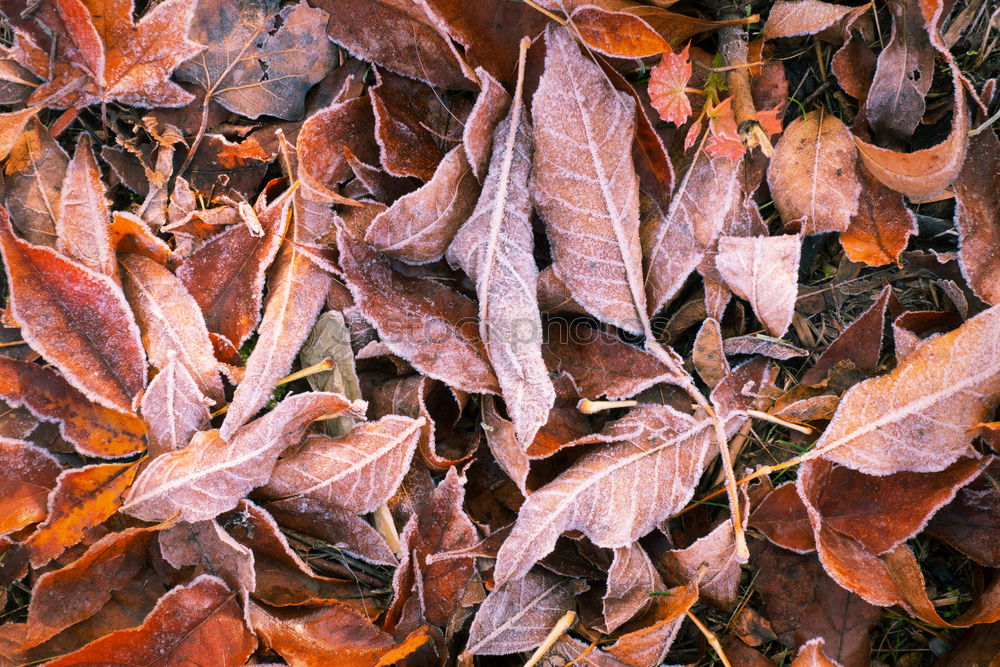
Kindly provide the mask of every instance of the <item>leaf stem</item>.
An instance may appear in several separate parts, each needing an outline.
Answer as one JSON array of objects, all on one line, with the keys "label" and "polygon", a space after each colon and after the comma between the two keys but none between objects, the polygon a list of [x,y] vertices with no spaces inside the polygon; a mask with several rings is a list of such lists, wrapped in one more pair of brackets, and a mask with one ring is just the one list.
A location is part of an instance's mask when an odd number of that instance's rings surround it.
[{"label": "leaf stem", "polygon": [[749,409],[744,411],[749,417],[776,424],[795,431],[808,435],[812,434],[814,431],[811,427],[790,422],[765,412],[756,410]]},{"label": "leaf stem", "polygon": [[697,618],[694,613],[689,610],[685,612],[688,618],[692,621],[705,637],[710,645],[719,657],[725,667],[732,667],[720,644],[716,635]]},{"label": "leaf stem", "polygon": [[543,642],[539,646],[526,663],[524,667],[534,667],[559,639],[572,625],[576,619],[576,613],[571,610],[565,613],[556,623],[550,631]]}]

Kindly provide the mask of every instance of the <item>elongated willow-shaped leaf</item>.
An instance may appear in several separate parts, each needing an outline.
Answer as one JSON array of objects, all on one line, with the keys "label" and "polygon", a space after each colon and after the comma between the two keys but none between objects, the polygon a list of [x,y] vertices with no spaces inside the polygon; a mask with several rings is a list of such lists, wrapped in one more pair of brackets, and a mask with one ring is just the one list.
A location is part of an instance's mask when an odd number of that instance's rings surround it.
[{"label": "elongated willow-shaped leaf", "polygon": [[124,412],[131,412],[133,399],[144,389],[146,382],[146,360],[137,326],[121,288],[110,278],[62,256],[50,248],[31,245],[15,236],[6,210],[0,208],[0,244],[10,291],[10,306],[13,317],[21,326],[21,335],[32,347],[60,369],[67,380],[88,398],[107,407]]},{"label": "elongated willow-shaped leaf", "polygon": [[89,135],[82,133],[73,157],[67,168],[61,192],[61,212],[55,222],[57,237],[56,247],[61,253],[102,274],[112,276],[116,273],[114,251],[109,232],[110,215],[100,172],[92,149]]},{"label": "elongated willow-shaped leaf", "polygon": [[201,432],[183,449],[160,456],[145,469],[130,490],[122,511],[147,521],[159,521],[176,516],[178,520],[191,522],[210,519],[234,507],[245,494],[268,480],[277,458],[283,450],[299,441],[310,423],[324,414],[363,410],[363,404],[353,404],[336,394],[314,392],[290,396],[269,413],[243,428],[228,443],[215,431]]},{"label": "elongated willow-shaped leaf", "polygon": [[896,369],[887,375],[865,381],[851,388],[844,396],[829,426],[813,448],[824,453],[825,458],[868,474],[885,475],[900,471],[931,472],[944,469],[963,455],[970,454],[974,426],[985,421],[1000,399],[1000,306],[995,306],[971,319],[954,331],[925,341],[913,350]]},{"label": "elongated willow-shaped leaf", "polygon": [[493,141],[494,149],[483,191],[472,215],[462,227],[448,251],[448,260],[458,265],[476,281],[479,303],[480,332],[499,383],[520,444],[526,449],[547,419],[555,400],[555,392],[542,357],[542,326],[536,297],[537,269],[534,258],[528,180],[531,161],[530,130],[519,99],[515,101],[511,114],[497,127]]},{"label": "elongated willow-shaped leaf", "polygon": [[621,419],[608,425],[602,434],[583,438],[579,442],[605,442],[609,444],[581,458],[553,481],[531,494],[522,506],[513,530],[499,551],[494,577],[498,584],[522,577],[535,562],[551,551],[560,535],[567,530],[580,530],[599,546],[609,548],[626,546],[645,534],[661,521],[687,503],[702,472],[713,433],[711,419],[691,417],[664,405],[642,405]]},{"label": "elongated willow-shaped leaf", "polygon": [[210,419],[209,407],[211,400],[203,396],[191,375],[174,354],[166,365],[149,384],[140,404],[140,412],[147,429],[148,454],[151,458],[186,447],[195,433],[207,427]]},{"label": "elongated willow-shaped leaf", "polygon": [[547,30],[545,69],[533,98],[532,111],[536,155],[532,177],[533,194],[545,220],[556,271],[577,302],[600,319],[632,333],[643,333],[647,321],[639,233],[638,181],[630,154],[635,130],[635,102],[629,95],[616,91],[595,63],[584,57],[568,28]]}]

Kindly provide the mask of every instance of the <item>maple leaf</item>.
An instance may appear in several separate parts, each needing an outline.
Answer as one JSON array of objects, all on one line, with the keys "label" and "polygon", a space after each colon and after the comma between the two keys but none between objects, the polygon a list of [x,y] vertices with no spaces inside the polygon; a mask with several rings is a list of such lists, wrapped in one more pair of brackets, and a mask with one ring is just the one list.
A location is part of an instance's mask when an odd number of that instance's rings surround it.
[{"label": "maple leaf", "polygon": [[648,87],[650,102],[659,114],[661,119],[679,126],[686,122],[692,112],[686,89],[692,73],[692,64],[688,56],[689,44],[679,53],[664,52],[660,62],[651,69]]}]

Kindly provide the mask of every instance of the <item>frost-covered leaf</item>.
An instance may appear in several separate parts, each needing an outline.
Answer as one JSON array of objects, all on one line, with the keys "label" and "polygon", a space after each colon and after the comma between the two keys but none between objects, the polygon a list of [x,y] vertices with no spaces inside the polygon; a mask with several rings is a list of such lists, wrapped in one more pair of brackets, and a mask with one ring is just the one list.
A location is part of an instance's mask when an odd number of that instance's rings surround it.
[{"label": "frost-covered leaf", "polygon": [[147,429],[148,453],[150,458],[181,449],[188,445],[194,434],[208,427],[210,417],[209,408],[211,401],[204,396],[189,372],[178,360],[173,353],[166,365],[149,384],[140,404],[140,413]]},{"label": "frost-covered leaf", "polygon": [[687,96],[686,89],[692,73],[692,66],[688,54],[688,47],[679,53],[664,53],[660,62],[650,71],[649,90],[650,102],[659,114],[661,119],[679,126],[686,122],[692,112],[690,101]]},{"label": "frost-covered leaf", "polygon": [[815,0],[801,0],[789,1],[779,0],[770,7],[767,21],[763,30],[763,38],[767,40],[804,35],[816,34],[832,26],[850,13],[854,7]]},{"label": "frost-covered leaf", "polygon": [[46,517],[48,511],[47,500],[49,493],[55,486],[62,467],[55,458],[45,450],[28,442],[4,438],[0,440],[0,460],[2,464],[0,475],[0,491],[4,500],[0,504],[0,535],[5,535],[42,520]]},{"label": "frost-covered leaf", "polygon": [[79,262],[98,273],[110,276],[116,275],[114,251],[109,232],[110,216],[101,175],[92,149],[89,135],[83,134],[78,141],[75,153],[68,165],[62,185],[59,216],[55,219],[56,248],[64,255]]},{"label": "frost-covered leaf", "polygon": [[1000,142],[994,132],[985,131],[971,143],[964,167],[953,185],[955,196],[955,225],[959,232],[960,244],[959,262],[971,288],[985,301],[993,305],[1000,304],[1000,264],[997,260],[997,249],[1000,245]]},{"label": "frost-covered leaf", "polygon": [[612,564],[608,572],[607,588],[602,600],[604,623],[603,627],[608,633],[613,632],[650,604],[653,594],[663,592],[665,587],[649,556],[638,542],[627,546],[615,548]]},{"label": "frost-covered leaf", "polygon": [[784,335],[791,322],[797,296],[797,281],[802,239],[795,235],[777,236],[732,237],[724,236],[719,239],[718,254],[715,261],[720,274],[730,289],[740,297],[750,302],[756,315],[767,328],[769,333],[778,338]]},{"label": "frost-covered leaf", "polygon": [[852,261],[864,263],[872,267],[897,262],[900,254],[905,249],[910,236],[917,233],[917,224],[915,215],[905,204],[901,195],[891,190],[873,178],[865,167],[859,169],[861,189],[857,212],[847,229],[840,236],[841,243],[847,255]]},{"label": "frost-covered leaf", "polygon": [[61,189],[70,158],[42,124],[36,121],[26,128],[12,149],[4,167],[6,193],[5,202],[17,230],[30,243],[54,247],[56,238],[55,222],[60,216]]}]

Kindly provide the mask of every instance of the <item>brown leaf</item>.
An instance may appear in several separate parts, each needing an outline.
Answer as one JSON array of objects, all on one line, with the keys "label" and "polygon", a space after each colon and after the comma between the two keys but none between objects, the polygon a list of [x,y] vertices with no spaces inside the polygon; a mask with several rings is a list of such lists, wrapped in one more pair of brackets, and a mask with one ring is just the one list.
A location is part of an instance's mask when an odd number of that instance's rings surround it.
[{"label": "brown leaf", "polygon": [[29,243],[54,247],[56,238],[55,222],[60,216],[61,191],[69,157],[41,123],[33,122],[20,135],[5,163],[4,170],[6,191],[5,202],[18,231]]},{"label": "brown leaf", "polygon": [[6,113],[0,113],[0,159],[6,158],[17,143],[20,135],[25,126],[39,113],[40,107],[34,106]]},{"label": "brown leaf", "polygon": [[132,305],[151,363],[162,372],[169,365],[171,352],[194,381],[199,391],[214,402],[220,402],[223,397],[223,389],[207,328],[198,304],[178,278],[159,264],[141,255],[129,254],[120,258],[122,283],[127,297]]},{"label": "brown leaf", "polygon": [[145,429],[140,419],[134,415],[122,413],[94,403],[72,386],[56,370],[0,356],[0,396],[12,406],[24,406],[37,418],[59,423],[59,433],[83,455],[104,458],[117,458],[137,453],[145,447],[143,436]]},{"label": "brown leaf", "polygon": [[109,601],[112,592],[125,586],[145,565],[147,548],[156,528],[131,528],[104,536],[89,547],[84,554],[65,567],[43,573],[34,585],[32,599],[28,608],[28,630],[21,648],[28,648],[39,644],[67,628],[94,615]]},{"label": "brown leaf", "polygon": [[482,182],[486,175],[493,146],[494,131],[498,123],[507,115],[511,102],[511,96],[496,79],[485,70],[478,68],[476,74],[482,89],[466,121],[462,137],[462,144],[469,164],[477,179]]},{"label": "brown leaf", "polygon": [[852,261],[865,263],[871,267],[897,262],[900,254],[905,249],[910,236],[917,233],[916,215],[904,204],[902,196],[881,184],[862,166],[859,170],[861,189],[857,213],[846,230],[839,237],[846,254]]},{"label": "brown leaf", "polygon": [[603,619],[603,630],[610,634],[649,605],[654,593],[663,593],[665,587],[657,571],[645,550],[637,542],[627,546],[614,549],[614,557],[608,573],[607,588],[602,600]]},{"label": "brown leaf", "polygon": [[177,275],[201,309],[210,332],[224,335],[237,347],[241,346],[256,327],[259,320],[266,269],[277,254],[289,220],[291,199],[286,193],[257,214],[265,233],[256,237],[246,225],[237,225],[211,239],[190,256],[178,270]]},{"label": "brown leaf", "polygon": [[207,48],[177,69],[179,79],[197,84],[206,91],[205,104],[211,99],[230,110],[250,118],[256,118],[265,114],[287,119],[302,118],[306,91],[326,75],[333,64],[334,49],[328,42],[324,28],[329,16],[324,10],[311,7],[303,0],[297,4],[282,7],[277,0],[229,3],[221,0],[199,0],[190,37]]},{"label": "brown leaf", "polygon": [[578,7],[571,13],[569,18],[580,39],[590,48],[603,54],[619,58],[636,59],[657,55],[671,50],[669,43],[641,18],[625,11],[610,11],[591,5]]},{"label": "brown leaf", "polygon": [[441,284],[425,278],[411,278],[395,272],[388,261],[365,244],[354,240],[342,230],[338,234],[340,261],[349,287],[357,305],[366,318],[375,326],[383,343],[395,354],[410,362],[420,372],[469,393],[499,393],[499,388],[478,330],[477,308],[474,302]]},{"label": "brown leaf", "polygon": [[707,318],[703,323],[696,336],[692,353],[692,360],[699,375],[709,388],[713,388],[731,371],[724,352],[719,322],[713,318]]},{"label": "brown leaf", "polygon": [[256,587],[253,552],[226,533],[214,519],[193,523],[181,523],[161,531],[158,535],[158,543],[163,559],[176,569],[193,566],[195,575],[210,574],[222,578],[233,592],[254,591]]},{"label": "brown leaf", "polygon": [[963,273],[975,294],[991,305],[1000,304],[1000,266],[995,260],[996,249],[1000,244],[1000,142],[994,132],[984,131],[971,142],[965,164],[953,185],[955,196],[955,225],[959,233],[960,244],[959,259]]},{"label": "brown leaf", "polygon": [[[334,664],[344,667],[371,667],[392,664],[396,661],[386,662],[384,656],[403,659],[408,651],[392,654],[401,645],[392,636],[379,629],[365,616],[341,604],[335,603],[329,606],[311,609],[279,609],[250,604],[249,615],[254,630],[265,644],[284,658],[291,667],[309,667],[320,664]],[[413,633],[420,640],[406,643],[410,652],[428,639],[428,635]]]},{"label": "brown leaf", "polygon": [[109,231],[109,211],[101,175],[91,145],[90,135],[81,134],[74,155],[67,168],[61,191],[60,212],[55,221],[56,247],[63,255],[80,263],[98,273],[116,277],[117,268]]},{"label": "brown leaf", "polygon": [[[702,472],[712,435],[711,422],[705,418],[698,419],[661,405],[641,405],[623,418],[608,425],[600,435],[583,438],[581,442],[603,442],[607,445],[582,457],[554,480],[531,494],[521,508],[514,528],[499,553],[494,578],[499,583],[519,578],[538,560],[552,550],[558,537],[567,530],[580,530],[598,546],[613,548],[630,544],[687,503]],[[612,521],[606,511],[607,507],[621,508]]]},{"label": "brown leaf", "polygon": [[790,667],[840,667],[840,663],[834,662],[827,658],[823,650],[824,640],[822,637],[811,639],[802,645]]},{"label": "brown leaf", "polygon": [[0,477],[0,535],[5,535],[45,519],[48,512],[47,498],[63,468],[54,457],[45,450],[28,442],[4,438],[0,440],[0,459],[3,463]]},{"label": "brown leaf", "polygon": [[763,533],[768,539],[782,548],[800,553],[807,553],[815,550],[815,543],[812,528],[806,508],[798,494],[794,480],[780,485],[765,497],[750,515],[749,525]]},{"label": "brown leaf", "polygon": [[471,216],[465,221],[448,250],[449,262],[460,266],[476,283],[479,300],[480,334],[501,387],[507,410],[513,422],[517,439],[524,450],[532,442],[538,430],[547,420],[556,396],[541,353],[542,324],[536,298],[537,270],[533,254],[533,240],[528,182],[532,153],[530,130],[519,100],[515,100],[511,113],[497,127],[493,140],[494,148],[482,193]]},{"label": "brown leaf", "polygon": [[632,333],[642,333],[647,320],[645,296],[642,287],[642,255],[639,238],[638,182],[630,155],[635,129],[636,104],[629,95],[615,91],[598,66],[583,56],[569,29],[549,29],[546,33],[545,69],[533,98],[531,114],[534,122],[535,159],[532,174],[532,193],[545,221],[557,274],[568,287],[575,300],[600,319]]},{"label": "brown leaf", "polygon": [[185,448],[195,433],[208,427],[210,419],[209,407],[211,400],[203,396],[187,369],[172,354],[170,360],[149,385],[140,403],[140,411],[147,428],[148,454],[151,459],[166,453]]},{"label": "brown leaf", "polygon": [[311,115],[303,124],[298,136],[296,146],[300,163],[299,174],[305,184],[322,192],[334,190],[338,184],[353,175],[344,151],[348,151],[362,162],[373,163],[378,161],[378,147],[374,140],[374,117],[370,100],[363,98],[354,98],[341,102],[337,102]]},{"label": "brown leaf", "polygon": [[768,357],[778,360],[786,360],[800,356],[806,356],[810,353],[781,339],[776,339],[760,334],[749,335],[727,338],[723,340],[723,348],[726,355],[754,354]]},{"label": "brown leaf", "polygon": [[611,646],[605,649],[606,653],[637,667],[652,667],[663,664],[684,619],[686,613],[696,601],[698,596],[697,584],[692,584],[667,590],[665,595],[654,598],[653,608],[638,621],[640,628],[623,635]]},{"label": "brown leaf", "polygon": [[990,414],[1000,393],[1000,365],[994,357],[1000,350],[1000,343],[993,343],[1000,330],[1000,307],[994,307],[970,319],[955,331],[923,342],[889,374],[860,383],[845,394],[832,421],[813,449],[825,451],[824,458],[868,474],[883,475],[901,471],[930,472],[941,470],[970,451],[971,429]]},{"label": "brown leaf", "polygon": [[365,241],[389,257],[413,264],[425,264],[440,259],[458,230],[476,205],[477,183],[468,163],[462,146],[455,146],[438,164],[430,180],[420,188],[398,199],[386,210],[377,215],[368,228]]},{"label": "brown leaf", "polygon": [[179,664],[186,662],[223,667],[240,667],[256,649],[257,641],[243,622],[243,616],[235,597],[222,580],[210,575],[201,575],[185,586],[179,586],[164,595],[139,627],[113,633],[95,641],[76,652],[61,657],[49,664],[65,667],[84,664],[120,664],[129,662],[148,664],[175,662]]},{"label": "brown leaf", "polygon": [[847,127],[835,116],[821,109],[794,120],[785,130],[778,143],[767,173],[767,181],[777,208],[786,224],[800,221],[803,233],[808,234],[847,230],[857,210],[861,188],[855,165],[857,152]]},{"label": "brown leaf", "polygon": [[304,496],[345,508],[357,514],[370,513],[388,500],[395,492],[409,467],[424,420],[392,415],[375,422],[359,424],[347,435],[336,438],[320,435],[310,435],[300,447],[277,463],[269,482],[259,491],[269,497]]},{"label": "brown leaf", "polygon": [[431,181],[442,158],[442,152],[425,120],[428,113],[425,102],[428,88],[422,84],[405,79],[389,72],[381,72],[376,69],[377,85],[369,89],[375,120],[375,135],[379,146],[382,165],[387,172],[395,176],[412,176],[424,181]]},{"label": "brown leaf", "polygon": [[547,339],[542,349],[548,366],[554,371],[565,372],[571,376],[581,395],[588,398],[606,397],[612,400],[630,398],[661,382],[677,382],[680,378],[673,374],[653,355],[622,341],[615,335],[587,326],[571,325],[557,320],[548,322],[546,328]]},{"label": "brown leaf", "polygon": [[995,460],[971,483],[959,490],[953,501],[943,507],[926,526],[927,534],[948,544],[986,567],[997,567],[1000,562],[1000,544],[992,538],[997,532],[1000,521],[1000,491],[995,484],[1000,475],[1000,461]]},{"label": "brown leaf", "polygon": [[547,570],[535,567],[522,578],[499,585],[492,590],[480,606],[472,623],[463,656],[482,655],[504,655],[532,650],[542,642],[560,617],[574,607],[574,598],[579,588],[570,580],[553,574]]},{"label": "brown leaf", "polygon": [[773,336],[780,338],[786,333],[791,322],[797,296],[797,281],[802,239],[798,235],[744,237],[726,236],[720,237],[715,262],[719,272],[730,289],[740,297],[750,302],[757,316]]},{"label": "brown leaf", "polygon": [[122,511],[147,521],[165,520],[177,514],[178,520],[191,522],[210,519],[234,506],[247,492],[267,482],[277,458],[283,450],[299,441],[312,421],[323,414],[363,410],[363,404],[350,403],[336,394],[314,392],[289,396],[270,412],[240,429],[227,443],[216,430],[198,433],[186,448],[158,456],[142,473],[130,489]]},{"label": "brown leaf", "polygon": [[32,245],[14,236],[7,210],[0,209],[0,244],[10,292],[9,305],[13,316],[21,326],[21,334],[30,345],[61,370],[69,382],[91,400],[122,412],[131,412],[133,401],[146,385],[146,361],[137,327],[121,289],[112,279],[63,257],[50,248]]},{"label": "brown leaf", "polygon": [[763,38],[767,40],[804,35],[812,35],[831,27],[850,13],[854,7],[815,0],[807,0],[785,1],[779,0],[771,6],[762,34]]},{"label": "brown leaf", "polygon": [[29,551],[32,565],[37,568],[57,557],[66,549],[80,542],[88,529],[98,525],[115,513],[121,504],[121,496],[130,485],[135,477],[138,467],[136,463],[126,464],[100,464],[65,470],[58,478],[48,500],[48,516],[24,542]]},{"label": "brown leaf", "polygon": [[[361,399],[361,391],[356,373],[354,354],[351,344],[351,333],[342,314],[334,309],[322,314],[316,321],[299,354],[301,366],[305,368],[320,363],[325,359],[332,359],[332,370],[308,376],[307,380],[314,391],[325,391],[338,393],[351,400]],[[348,434],[355,423],[353,418],[347,416],[336,419],[327,420],[324,426],[327,434],[335,437]]]},{"label": "brown leaf", "polygon": [[925,108],[924,98],[932,83],[935,53],[930,41],[918,0],[894,0],[887,3],[892,15],[892,27],[890,40],[878,56],[876,71],[865,102],[865,116],[876,137],[888,145],[905,146],[922,118]]}]

